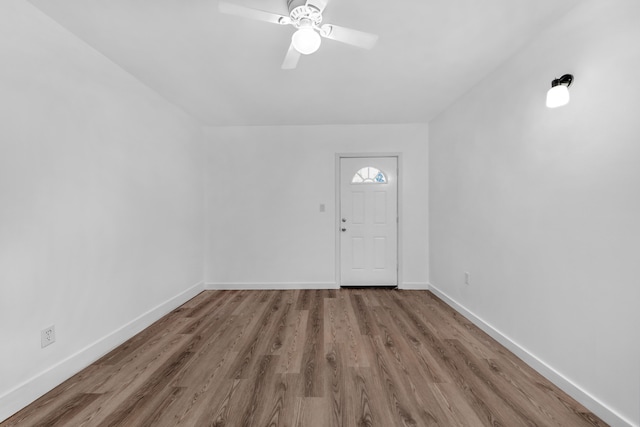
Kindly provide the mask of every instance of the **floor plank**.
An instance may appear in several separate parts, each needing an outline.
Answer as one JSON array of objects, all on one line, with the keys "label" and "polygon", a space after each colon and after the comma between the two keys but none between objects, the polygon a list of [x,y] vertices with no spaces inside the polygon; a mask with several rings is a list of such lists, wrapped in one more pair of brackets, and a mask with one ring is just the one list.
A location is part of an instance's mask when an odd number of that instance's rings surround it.
[{"label": "floor plank", "polygon": [[0,426],[227,426],[268,427],[517,426],[607,426],[604,422],[580,405],[430,292],[381,289],[346,289],[338,290],[236,291],[205,291],[178,308],[4,422]]}]

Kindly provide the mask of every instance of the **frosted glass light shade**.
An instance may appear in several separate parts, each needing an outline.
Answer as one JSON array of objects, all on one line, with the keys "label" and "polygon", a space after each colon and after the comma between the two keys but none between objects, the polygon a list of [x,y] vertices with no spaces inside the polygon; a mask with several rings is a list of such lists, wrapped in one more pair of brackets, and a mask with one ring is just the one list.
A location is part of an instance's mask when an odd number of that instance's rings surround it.
[{"label": "frosted glass light shade", "polygon": [[321,37],[314,29],[310,28],[300,28],[293,34],[292,39],[292,43],[294,48],[299,52],[306,55],[316,52],[319,48],[321,44]]},{"label": "frosted glass light shade", "polygon": [[563,106],[569,103],[570,99],[569,91],[567,86],[563,84],[559,84],[550,89],[547,94],[546,105],[549,108],[555,108]]}]

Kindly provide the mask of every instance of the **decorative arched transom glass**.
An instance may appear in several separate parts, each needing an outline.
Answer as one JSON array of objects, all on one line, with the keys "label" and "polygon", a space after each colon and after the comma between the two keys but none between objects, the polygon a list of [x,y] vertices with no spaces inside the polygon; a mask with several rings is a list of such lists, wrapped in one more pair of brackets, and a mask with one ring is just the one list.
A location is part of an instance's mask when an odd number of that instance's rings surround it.
[{"label": "decorative arched transom glass", "polygon": [[355,174],[352,179],[352,183],[356,184],[361,183],[366,183],[383,184],[387,182],[386,175],[378,169],[374,167],[364,167]]}]

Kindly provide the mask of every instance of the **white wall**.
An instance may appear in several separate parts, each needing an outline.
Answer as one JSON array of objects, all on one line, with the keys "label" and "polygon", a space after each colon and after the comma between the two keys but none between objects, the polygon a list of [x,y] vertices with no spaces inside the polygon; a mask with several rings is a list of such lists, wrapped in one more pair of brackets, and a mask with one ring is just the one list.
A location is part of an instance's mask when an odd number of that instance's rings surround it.
[{"label": "white wall", "polygon": [[[202,132],[199,125],[23,0],[0,1],[0,315],[0,421],[202,288],[203,187],[201,158]],[[58,342],[44,349],[40,349],[40,330],[55,323]]]},{"label": "white wall", "polygon": [[[426,287],[428,275],[427,220],[427,126],[423,124],[404,125],[231,127],[208,128],[206,187],[207,191],[207,244],[205,281],[212,287],[336,287],[335,189],[336,153],[402,153],[402,215],[404,219],[402,287]],[[319,204],[326,204],[326,213],[319,212]]]},{"label": "white wall", "polygon": [[[640,283],[638,273],[640,256],[640,4],[636,0],[586,1],[538,37],[529,46],[430,123],[430,280],[435,289],[520,346],[532,361],[613,425],[640,425]],[[545,107],[545,95],[552,79],[566,73],[574,74],[570,105],[552,111]],[[464,285],[464,271],[471,272],[471,285]]]}]

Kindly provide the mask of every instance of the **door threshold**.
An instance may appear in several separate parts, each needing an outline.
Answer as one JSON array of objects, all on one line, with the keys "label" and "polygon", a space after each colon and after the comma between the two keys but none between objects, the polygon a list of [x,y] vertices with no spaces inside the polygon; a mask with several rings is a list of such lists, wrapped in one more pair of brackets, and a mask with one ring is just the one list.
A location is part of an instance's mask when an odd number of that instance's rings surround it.
[{"label": "door threshold", "polygon": [[393,289],[397,289],[398,287],[397,285],[381,284],[357,284],[351,285],[353,284],[348,284],[346,285],[340,285],[340,288],[361,289],[374,288]]}]

